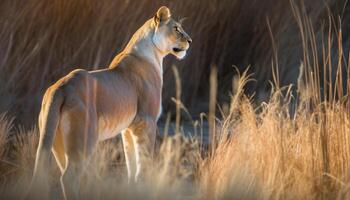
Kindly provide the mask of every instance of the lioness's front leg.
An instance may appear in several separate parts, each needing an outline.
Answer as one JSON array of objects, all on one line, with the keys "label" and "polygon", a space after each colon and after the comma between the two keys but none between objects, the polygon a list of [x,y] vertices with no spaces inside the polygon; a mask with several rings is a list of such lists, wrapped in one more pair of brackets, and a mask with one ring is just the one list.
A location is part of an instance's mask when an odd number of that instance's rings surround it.
[{"label": "lioness's front leg", "polygon": [[135,147],[132,134],[132,130],[128,128],[129,129],[125,129],[122,133],[122,137],[123,141],[124,152],[126,163],[128,175],[128,182],[130,183],[134,182],[135,178],[136,168]]},{"label": "lioness's front leg", "polygon": [[143,178],[145,177],[146,168],[152,166],[154,147],[156,135],[156,131],[157,127],[155,118],[148,116],[138,116],[133,123],[130,128],[132,129],[132,134],[135,146],[136,165],[136,169],[135,182],[139,182]]}]

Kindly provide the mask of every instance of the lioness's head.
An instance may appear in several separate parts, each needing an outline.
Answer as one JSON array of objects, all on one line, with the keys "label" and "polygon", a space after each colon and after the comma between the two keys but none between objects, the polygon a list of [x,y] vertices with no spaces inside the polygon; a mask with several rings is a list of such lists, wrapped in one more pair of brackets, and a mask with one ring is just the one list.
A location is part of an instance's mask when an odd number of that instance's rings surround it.
[{"label": "lioness's head", "polygon": [[157,12],[153,19],[155,24],[155,29],[154,34],[152,39],[157,48],[162,51],[175,55],[176,57],[180,59],[184,58],[188,49],[190,44],[191,44],[192,40],[187,33],[183,30],[182,25],[171,17],[170,11],[166,6],[162,6]]}]

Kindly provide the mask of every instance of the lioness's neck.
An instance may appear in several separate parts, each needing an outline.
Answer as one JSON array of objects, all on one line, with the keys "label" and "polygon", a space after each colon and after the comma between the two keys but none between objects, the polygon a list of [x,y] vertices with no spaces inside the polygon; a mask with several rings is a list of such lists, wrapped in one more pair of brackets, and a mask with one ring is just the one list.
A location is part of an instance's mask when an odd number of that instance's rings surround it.
[{"label": "lioness's neck", "polygon": [[117,63],[115,61],[116,59],[118,63],[122,58],[116,58],[121,55],[121,56],[129,54],[131,54],[147,61],[154,65],[156,67],[162,77],[163,71],[163,66],[162,68],[163,59],[166,55],[166,53],[157,48],[152,39],[154,32],[154,25],[151,18],[151,20],[149,20],[134,34],[124,50],[118,55],[116,56],[115,60],[111,63],[110,68],[116,67]]}]

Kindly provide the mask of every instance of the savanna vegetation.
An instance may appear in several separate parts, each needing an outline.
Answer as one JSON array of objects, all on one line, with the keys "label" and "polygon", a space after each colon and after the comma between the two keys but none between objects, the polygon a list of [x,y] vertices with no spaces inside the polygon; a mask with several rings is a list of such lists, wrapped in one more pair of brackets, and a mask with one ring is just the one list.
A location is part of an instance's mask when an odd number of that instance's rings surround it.
[{"label": "savanna vegetation", "polygon": [[[155,158],[145,185],[128,185],[121,141],[117,138],[101,143],[88,166],[89,173],[84,176],[81,194],[84,199],[293,199],[350,199],[350,148],[349,55],[350,7],[346,0],[308,1],[295,0],[265,1],[222,0],[218,1],[177,1],[77,0],[73,1],[63,0],[46,1],[42,0],[2,0],[0,6],[0,199],[13,199],[22,197],[30,181],[38,138],[37,119],[43,93],[48,86],[75,68],[93,69],[104,68],[123,47],[137,28],[147,19],[151,17],[160,5],[167,5],[178,18],[186,17],[184,28],[192,37],[193,43],[186,58],[180,62],[170,57],[165,60],[163,101],[164,111],[160,124],[162,134],[158,137]],[[50,167],[50,189],[38,188],[43,193],[48,192],[51,199],[63,199],[59,183],[59,171],[53,158]]]}]

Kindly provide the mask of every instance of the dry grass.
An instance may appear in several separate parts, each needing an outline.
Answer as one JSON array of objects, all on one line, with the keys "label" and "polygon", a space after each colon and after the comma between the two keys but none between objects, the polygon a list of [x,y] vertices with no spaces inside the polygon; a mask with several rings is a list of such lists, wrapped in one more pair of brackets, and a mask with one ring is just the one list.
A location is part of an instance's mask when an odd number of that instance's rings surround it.
[{"label": "dry grass", "polygon": [[[179,73],[175,69],[177,93],[165,93],[168,98],[175,95],[177,135],[161,138],[158,142],[154,162],[144,185],[126,185],[126,171],[120,138],[101,143],[90,163],[81,188],[82,197],[89,199],[328,199],[350,199],[350,136],[349,67],[350,58],[345,45],[347,37],[340,18],[330,11],[339,5],[333,1],[328,1],[328,7],[309,0],[304,7],[293,1],[266,1],[264,5],[244,3],[246,1],[182,1],[169,3],[176,12],[189,17],[191,24],[188,28],[194,39],[193,48]],[[125,34],[130,35],[160,4],[141,0],[138,4],[107,0],[98,2],[87,0],[79,0],[75,2],[31,0],[18,7],[20,0],[0,2],[1,15],[9,17],[0,19],[1,72],[0,77],[0,111],[10,110],[10,114],[0,114],[0,199],[17,199],[28,186],[34,163],[34,159],[38,138],[38,128],[26,129],[20,127],[19,122],[35,124],[40,99],[44,88],[53,81],[79,64],[91,68],[106,65],[114,53],[110,50],[122,46],[127,40]],[[181,99],[186,102],[207,95],[211,94],[207,101],[210,141],[209,149],[204,145],[198,130],[194,130],[194,137],[186,138],[181,133],[181,112],[185,113]],[[251,21],[246,20],[248,13],[235,14],[240,8],[249,8],[262,18],[254,23],[257,27],[254,37],[248,37],[251,43],[233,44],[238,37],[236,31],[249,30]],[[50,198],[61,199],[62,195],[59,185],[59,170],[51,158],[50,171]],[[252,64],[251,68],[240,75],[231,68],[229,74],[224,66],[231,65],[233,59],[240,59],[241,65]],[[217,106],[217,98],[221,102],[222,91],[230,88],[233,78],[232,93],[228,105]],[[269,89],[251,96],[246,95],[247,90],[265,87],[270,80]],[[209,87],[208,78],[211,70],[202,70],[201,66],[210,66],[214,62],[219,70],[212,70]],[[231,49],[240,45],[249,46],[239,50],[248,53],[245,57]],[[126,20],[132,22],[129,27],[124,16],[131,10],[136,12]],[[202,121],[193,120],[193,127],[204,128]],[[267,25],[264,14],[275,12],[275,18],[269,18]],[[267,48],[267,38],[273,38],[273,48]],[[181,90],[180,76],[189,86]],[[230,27],[238,23],[244,28],[238,29]],[[169,88],[174,84],[170,80],[164,87]],[[16,115],[16,122],[8,116]],[[257,103],[256,99],[266,100],[262,103]],[[319,19],[326,19],[321,26]],[[256,44],[256,49],[252,50],[252,44]],[[172,77],[167,71],[165,76]],[[250,70],[256,74],[249,75]],[[269,7],[273,2],[277,5]],[[76,12],[84,7],[84,11]],[[197,12],[189,12],[195,8]]]},{"label": "dry grass", "polygon": [[[289,115],[290,92],[283,96],[281,89],[277,89],[272,94],[270,101],[261,105],[258,113],[253,106],[250,99],[245,96],[242,90],[243,86],[250,78],[244,73],[236,82],[236,92],[232,97],[231,105],[228,112],[223,114],[223,118],[216,120],[215,132],[216,146],[212,147],[212,151],[204,155],[199,143],[199,138],[186,139],[180,134],[170,137],[166,137],[158,141],[156,157],[145,185],[130,186],[126,184],[126,174],[122,146],[119,139],[114,139],[100,144],[88,168],[81,191],[83,199],[166,199],[323,199],[348,199],[350,194],[349,164],[350,156],[349,136],[350,130],[348,101],[323,102],[319,104],[315,104],[312,109],[308,108],[311,98],[301,100],[293,117]],[[12,165],[1,172],[2,188],[1,194],[3,198],[15,198],[21,195],[18,191],[26,188],[32,171],[38,133],[36,129],[25,133],[21,132],[8,135],[1,140],[4,153],[1,158],[2,163]],[[59,176],[57,167],[52,159],[50,181],[51,188],[50,197],[54,199],[62,198],[58,180]],[[1,123],[5,134],[10,133],[12,129],[11,121],[3,119]]]}]

